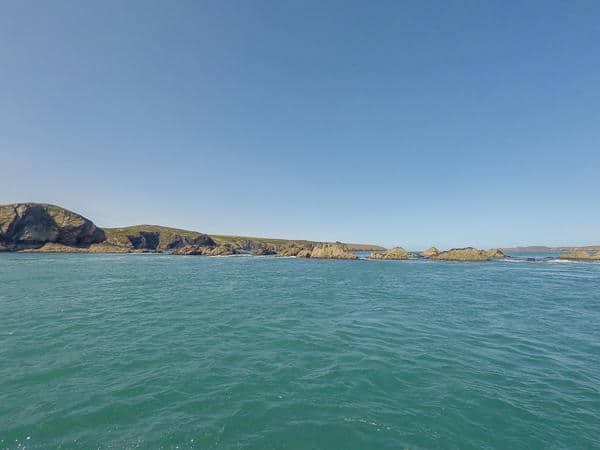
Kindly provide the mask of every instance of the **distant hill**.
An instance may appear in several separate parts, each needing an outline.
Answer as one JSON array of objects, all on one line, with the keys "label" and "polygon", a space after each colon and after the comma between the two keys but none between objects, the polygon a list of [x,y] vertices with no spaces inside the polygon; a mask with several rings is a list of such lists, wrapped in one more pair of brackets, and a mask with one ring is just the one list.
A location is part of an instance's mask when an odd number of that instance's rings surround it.
[{"label": "distant hill", "polygon": [[590,246],[578,247],[574,246],[570,247],[568,246],[560,247],[538,246],[529,246],[506,248],[501,248],[502,251],[506,253],[507,252],[518,253],[522,252],[524,253],[528,252],[532,253],[539,252],[564,252],[587,251],[596,251],[600,250],[600,245],[598,246]]}]

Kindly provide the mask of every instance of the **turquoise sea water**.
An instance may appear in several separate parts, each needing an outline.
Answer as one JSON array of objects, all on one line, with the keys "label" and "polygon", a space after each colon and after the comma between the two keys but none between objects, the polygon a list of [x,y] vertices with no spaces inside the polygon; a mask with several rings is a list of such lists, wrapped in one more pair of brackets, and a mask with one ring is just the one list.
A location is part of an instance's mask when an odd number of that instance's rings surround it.
[{"label": "turquoise sea water", "polygon": [[600,263],[537,262],[454,263],[418,261],[326,261],[243,257],[217,258],[158,255],[96,255],[0,254],[0,448],[140,448],[367,449],[430,448],[547,449],[600,448]]}]

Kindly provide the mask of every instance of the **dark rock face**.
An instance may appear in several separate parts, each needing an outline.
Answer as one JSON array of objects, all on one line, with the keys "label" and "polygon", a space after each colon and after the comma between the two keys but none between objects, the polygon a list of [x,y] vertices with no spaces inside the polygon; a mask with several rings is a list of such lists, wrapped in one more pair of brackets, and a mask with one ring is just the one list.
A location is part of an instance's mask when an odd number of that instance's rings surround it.
[{"label": "dark rock face", "polygon": [[127,236],[132,245],[134,249],[142,250],[155,251],[158,247],[160,240],[160,233],[156,232],[149,232],[141,231],[137,235]]},{"label": "dark rock face", "polygon": [[270,244],[255,240],[243,240],[236,243],[237,247],[243,252],[251,252],[254,256],[267,255],[272,255],[277,253],[278,249],[275,245]]},{"label": "dark rock face", "polygon": [[188,245],[183,245],[185,246],[175,248],[173,252],[174,255],[201,255],[203,254],[205,250],[203,247]]},{"label": "dark rock face", "polygon": [[276,249],[266,246],[262,247],[259,247],[254,249],[252,253],[255,256],[262,256],[273,255],[277,253]]},{"label": "dark rock face", "polygon": [[213,240],[209,235],[202,234],[192,239],[178,235],[169,241],[164,245],[164,250],[174,250],[186,247],[212,247],[217,246]]},{"label": "dark rock face", "polygon": [[187,245],[174,249],[172,255],[191,255],[214,256],[228,256],[238,254],[242,252],[238,247],[230,243],[226,243],[215,247],[196,245]]},{"label": "dark rock face", "polygon": [[229,243],[225,243],[216,247],[212,249],[208,249],[204,254],[208,256],[228,256],[237,254],[241,253],[240,249],[234,245]]},{"label": "dark rock face", "polygon": [[5,248],[9,250],[17,250],[25,248],[35,248],[40,247],[46,243],[56,243],[76,247],[87,246],[104,241],[105,237],[103,230],[97,227],[89,220],[75,213],[53,205],[27,203],[0,206],[0,248]]},{"label": "dark rock face", "polygon": [[191,240],[188,239],[190,245],[209,247],[217,246],[213,239],[209,236],[205,234],[202,234]]}]

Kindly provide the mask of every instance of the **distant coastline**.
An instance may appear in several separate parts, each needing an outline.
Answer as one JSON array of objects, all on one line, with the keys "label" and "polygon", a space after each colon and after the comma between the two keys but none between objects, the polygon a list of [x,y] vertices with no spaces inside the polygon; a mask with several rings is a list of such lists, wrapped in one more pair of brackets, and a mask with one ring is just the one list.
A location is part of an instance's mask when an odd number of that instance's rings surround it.
[{"label": "distant coastline", "polygon": [[526,253],[545,252],[549,253],[554,252],[563,252],[586,251],[600,251],[600,245],[596,246],[581,246],[583,247],[571,246],[554,247],[546,246],[522,246],[505,248],[501,248],[502,251],[506,253]]},{"label": "distant coastline", "polygon": [[421,252],[409,252],[401,247],[387,249],[379,245],[335,242],[325,242],[255,237],[220,235],[211,235],[199,232],[156,225],[139,225],[117,228],[100,228],[90,220],[76,213],[55,205],[40,203],[18,203],[0,206],[0,252],[91,253],[168,253],[176,255],[224,256],[242,254],[257,256],[272,255],[276,256],[321,259],[357,259],[356,251],[371,252],[368,257],[375,260],[392,260],[423,259],[449,261],[487,261],[507,258],[505,252],[569,252],[559,257],[565,259],[600,260],[600,246],[580,247],[551,247],[537,246],[482,250],[471,247],[457,248],[441,251],[434,247]]}]

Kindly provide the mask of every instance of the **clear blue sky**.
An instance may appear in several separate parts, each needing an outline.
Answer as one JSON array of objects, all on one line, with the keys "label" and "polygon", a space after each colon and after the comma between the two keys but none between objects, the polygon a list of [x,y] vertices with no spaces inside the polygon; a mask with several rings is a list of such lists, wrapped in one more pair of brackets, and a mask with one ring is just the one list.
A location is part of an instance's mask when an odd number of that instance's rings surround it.
[{"label": "clear blue sky", "polygon": [[410,247],[475,245],[485,247],[524,244],[600,244],[600,2],[596,1],[410,1],[95,1],[18,1],[3,2],[0,17],[0,202],[49,201],[81,212],[103,226],[154,223],[221,233],[377,243]]}]

